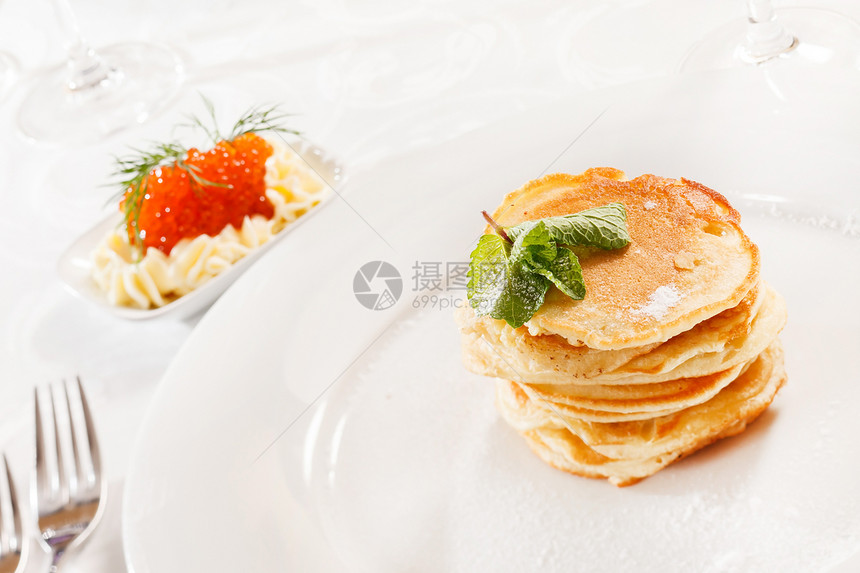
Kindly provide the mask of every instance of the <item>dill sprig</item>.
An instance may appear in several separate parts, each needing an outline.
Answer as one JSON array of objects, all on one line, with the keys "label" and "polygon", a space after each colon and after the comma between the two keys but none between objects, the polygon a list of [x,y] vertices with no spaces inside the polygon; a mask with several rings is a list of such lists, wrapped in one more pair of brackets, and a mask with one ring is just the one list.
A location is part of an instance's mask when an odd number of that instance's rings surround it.
[{"label": "dill sprig", "polygon": [[174,163],[184,162],[183,158],[186,152],[185,148],[177,142],[169,143],[154,143],[150,149],[132,148],[129,155],[122,157],[115,157],[116,168],[112,176],[119,179],[118,184],[121,189],[115,198],[122,198],[123,202],[121,206],[124,217],[123,224],[135,241],[135,246],[142,251],[142,240],[140,236],[139,221],[142,205],[146,192],[146,182],[149,174],[156,168]]},{"label": "dill sprig", "polygon": [[236,121],[228,135],[223,135],[219,129],[214,107],[211,101],[201,94],[201,98],[205,106],[208,117],[206,122],[194,114],[187,116],[188,122],[180,125],[201,130],[213,144],[223,140],[232,141],[247,133],[259,133],[263,132],[278,133],[288,133],[294,135],[301,135],[298,131],[287,129],[282,125],[285,120],[294,115],[282,112],[277,105],[257,105],[244,112]]},{"label": "dill sprig", "polygon": [[294,114],[283,113],[277,106],[255,106],[243,114],[235,123],[228,138],[227,139],[231,141],[247,133],[259,133],[263,132],[282,133],[288,133],[294,135],[301,135],[298,131],[292,130],[282,127],[282,123]]},{"label": "dill sprig", "polygon": [[[200,175],[201,167],[185,162],[188,148],[176,141],[167,143],[153,142],[148,149],[131,148],[131,153],[123,157],[115,157],[115,169],[112,175],[120,189],[114,199],[122,199],[123,224],[139,251],[139,255],[143,256],[143,240],[139,223],[142,206],[146,198],[146,186],[149,174],[159,167],[174,167],[187,171],[195,192],[202,192],[205,187],[231,187],[231,185],[214,182],[205,179]],[[231,142],[244,134],[267,132],[300,135],[300,132],[285,128],[280,124],[293,114],[282,113],[277,105],[252,107],[238,118],[227,137],[222,136],[217,125],[214,106],[209,99],[201,95],[208,117],[208,122],[193,115],[188,115],[188,122],[177,127],[189,127],[203,132],[213,145],[223,140]]]}]

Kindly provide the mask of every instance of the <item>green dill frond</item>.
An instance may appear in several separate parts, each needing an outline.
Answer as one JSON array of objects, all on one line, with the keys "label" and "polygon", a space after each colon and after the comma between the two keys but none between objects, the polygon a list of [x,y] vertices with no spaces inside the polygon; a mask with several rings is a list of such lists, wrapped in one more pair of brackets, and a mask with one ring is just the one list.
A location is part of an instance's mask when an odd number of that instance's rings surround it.
[{"label": "green dill frond", "polygon": [[282,112],[276,104],[269,106],[256,106],[250,109],[241,116],[236,122],[228,138],[231,141],[247,133],[259,133],[263,132],[284,133],[289,133],[297,136],[301,133],[283,127],[282,124],[285,120],[294,115]]},{"label": "green dill frond", "polygon": [[138,248],[143,245],[139,235],[139,220],[142,202],[145,196],[147,177],[155,168],[167,166],[181,161],[186,152],[185,148],[176,142],[164,143],[154,142],[149,149],[132,148],[129,155],[122,157],[115,157],[115,169],[111,176],[117,180],[116,185],[120,187],[114,199],[125,199],[122,208],[124,217],[123,224],[133,237]]}]

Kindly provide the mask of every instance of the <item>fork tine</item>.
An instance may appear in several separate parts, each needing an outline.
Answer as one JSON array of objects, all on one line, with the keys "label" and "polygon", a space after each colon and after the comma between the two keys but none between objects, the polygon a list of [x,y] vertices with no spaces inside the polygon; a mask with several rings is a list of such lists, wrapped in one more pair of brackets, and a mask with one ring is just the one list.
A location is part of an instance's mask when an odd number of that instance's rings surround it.
[{"label": "fork tine", "polygon": [[77,434],[75,427],[71,401],[68,386],[70,384],[64,381],[63,387],[65,395],[67,409],[69,421],[73,460],[75,468],[74,476],[75,492],[79,494],[87,487],[88,481],[81,458],[80,449],[78,445]]},{"label": "fork tine", "polygon": [[98,442],[89,406],[79,375],[76,379],[87,432],[87,438],[89,446],[93,472],[94,483],[95,487],[100,487],[102,477],[100,451]]},{"label": "fork tine", "polygon": [[13,531],[8,546],[11,551],[20,551],[23,542],[21,516],[19,508],[17,495],[14,483],[5,454],[4,453],[3,459],[8,490],[10,498],[13,524]]},{"label": "fork tine", "polygon": [[42,405],[39,396],[38,388],[34,389],[35,401],[36,450],[36,471],[37,491],[38,499],[42,500],[52,488],[52,484],[48,474],[48,468],[46,456],[47,450],[47,446],[42,413]]},{"label": "fork tine", "polygon": [[[42,547],[52,554],[52,571],[56,571],[59,563],[67,552],[78,548],[86,541],[104,513],[107,481],[103,479],[99,449],[94,426],[88,403],[79,377],[76,377],[80,400],[69,400],[75,390],[68,388],[75,383],[69,380],[64,381],[62,390],[53,385],[36,395],[37,439],[37,461],[36,502],[38,514],[39,541]],[[54,436],[57,447],[52,450],[48,424],[47,401],[39,398],[39,394],[43,396],[50,391]],[[92,467],[92,480],[86,479],[87,484],[78,476],[87,475]],[[41,481],[49,481],[52,486],[41,492]],[[68,419],[61,430],[60,423],[67,414]],[[63,408],[61,401],[66,399],[65,412],[58,412]],[[56,456],[56,468],[52,464],[51,456]],[[83,435],[84,426],[87,433],[86,442]],[[67,437],[63,435],[67,431],[72,433]]]},{"label": "fork tine", "polygon": [[[6,526],[6,519],[4,515],[3,500],[2,494],[4,490],[8,490],[12,480],[9,480],[8,465],[5,454],[2,456],[5,469],[7,470],[0,477],[0,558],[8,552],[11,548],[10,536]],[[6,485],[2,484],[4,479],[6,480]],[[13,495],[11,499],[15,499]]]},{"label": "fork tine", "polygon": [[55,445],[57,464],[58,484],[58,488],[60,504],[64,506],[69,503],[70,495],[69,480],[63,453],[58,420],[57,415],[58,407],[57,396],[53,386],[49,386],[52,406],[52,415],[54,427]]}]

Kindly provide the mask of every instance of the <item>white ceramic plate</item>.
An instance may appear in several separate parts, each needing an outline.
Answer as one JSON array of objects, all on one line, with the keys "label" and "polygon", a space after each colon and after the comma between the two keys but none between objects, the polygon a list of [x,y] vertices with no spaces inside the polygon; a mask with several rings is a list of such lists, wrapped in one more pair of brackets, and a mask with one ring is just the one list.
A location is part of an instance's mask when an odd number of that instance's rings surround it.
[{"label": "white ceramic plate", "polygon": [[[92,278],[92,265],[91,254],[111,229],[116,228],[122,221],[122,216],[119,212],[109,216],[83,234],[64,252],[58,263],[58,272],[62,280],[74,294],[97,305],[122,318],[136,320],[170,316],[174,318],[186,318],[210,306],[252,263],[324,206],[332,198],[330,193],[318,206],[276,235],[268,242],[252,251],[229,268],[191,292],[159,308],[143,309],[116,306],[109,303],[106,295],[96,284]],[[343,167],[339,160],[318,147],[301,139],[290,144],[330,186],[341,192],[346,181]]]},{"label": "white ceramic plate", "polygon": [[[797,85],[775,73],[756,70],[670,79],[601,92],[538,109],[436,147],[391,160],[355,177],[349,206],[338,199],[252,269],[205,316],[167,372],[140,433],[125,491],[123,525],[126,555],[133,573],[269,571],[452,572],[495,571],[826,571],[855,566],[860,544],[860,429],[857,351],[860,346],[860,195],[855,191],[860,157],[859,86],[817,77]],[[462,291],[414,291],[414,267],[427,279],[435,263],[464,262],[482,227],[479,210],[493,208],[506,192],[547,171],[580,171],[595,164],[621,167],[632,176],[645,172],[696,179],[729,194],[743,212],[745,228],[762,249],[764,277],[787,298],[790,318],[783,335],[789,380],[770,410],[741,436],[722,441],[628,489],[568,475],[541,463],[494,411],[493,382],[467,373],[460,364],[458,334],[448,306],[462,301]],[[358,267],[374,259],[391,262],[403,277],[403,295],[392,309],[375,311],[360,306],[352,291]]]}]

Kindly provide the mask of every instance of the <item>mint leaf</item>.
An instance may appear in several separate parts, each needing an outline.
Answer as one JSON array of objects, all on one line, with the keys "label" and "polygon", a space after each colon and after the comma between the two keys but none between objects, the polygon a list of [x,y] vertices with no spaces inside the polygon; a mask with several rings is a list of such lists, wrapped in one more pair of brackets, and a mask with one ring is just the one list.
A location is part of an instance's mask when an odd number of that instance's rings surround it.
[{"label": "mint leaf", "polygon": [[511,261],[515,263],[525,263],[532,267],[548,267],[557,255],[556,245],[543,221],[537,221],[535,225],[527,231],[519,234],[511,248]]},{"label": "mint leaf", "polygon": [[511,327],[517,328],[530,319],[543,303],[550,284],[554,284],[560,291],[575,300],[584,299],[586,292],[581,266],[575,253],[563,245],[596,247],[604,249],[613,249],[626,246],[630,241],[626,225],[626,210],[621,203],[613,203],[573,214],[530,221],[503,230],[484,210],[484,217],[496,233],[482,236],[472,254],[468,273],[467,296],[476,314],[506,321]]},{"label": "mint leaf", "polygon": [[521,327],[541,306],[551,281],[543,276],[533,272],[522,264],[511,260],[511,244],[495,234],[482,236],[471,256],[468,275],[467,294],[470,304],[478,316],[488,315],[495,319],[504,320],[513,328]]},{"label": "mint leaf", "polygon": [[585,286],[579,261],[575,254],[567,248],[557,246],[545,224],[545,220],[539,220],[531,229],[518,235],[511,248],[510,259],[512,263],[520,263],[528,270],[546,277],[558,287],[564,293],[574,299],[579,300],[583,299],[585,294]]},{"label": "mint leaf", "polygon": [[531,232],[539,223],[543,223],[551,239],[559,244],[589,246],[605,249],[614,249],[626,246],[630,240],[626,225],[626,210],[622,203],[613,203],[568,215],[546,218],[535,221],[530,221],[505,229],[508,235],[515,243],[522,234]]},{"label": "mint leaf", "polygon": [[534,268],[534,271],[546,277],[560,290],[565,294],[575,300],[582,300],[586,294],[586,290],[581,267],[578,259],[572,251],[565,247],[557,247],[557,255],[549,266],[544,268]]}]

